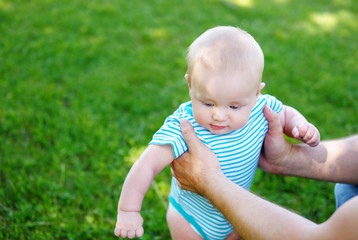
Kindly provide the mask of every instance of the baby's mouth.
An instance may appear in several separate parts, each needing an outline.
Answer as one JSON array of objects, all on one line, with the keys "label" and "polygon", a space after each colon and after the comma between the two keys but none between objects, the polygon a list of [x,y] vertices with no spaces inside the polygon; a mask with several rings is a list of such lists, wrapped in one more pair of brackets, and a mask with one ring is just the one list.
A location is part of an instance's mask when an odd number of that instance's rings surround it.
[{"label": "baby's mouth", "polygon": [[222,126],[211,124],[210,123],[210,127],[215,130],[221,130],[225,128],[226,128],[226,126]]}]

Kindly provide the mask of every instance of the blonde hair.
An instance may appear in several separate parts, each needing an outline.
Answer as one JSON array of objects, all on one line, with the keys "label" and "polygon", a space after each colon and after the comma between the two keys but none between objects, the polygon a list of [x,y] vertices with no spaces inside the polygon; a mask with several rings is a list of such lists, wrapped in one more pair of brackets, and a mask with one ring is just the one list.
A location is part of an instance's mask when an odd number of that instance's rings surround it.
[{"label": "blonde hair", "polygon": [[263,53],[259,45],[251,35],[245,31],[237,27],[225,26],[219,26],[210,29],[201,34],[188,48],[187,58],[188,66],[187,73],[190,79],[191,76],[195,67],[199,64],[209,70],[216,71],[220,70],[229,71],[233,70],[236,71],[245,69],[257,74],[258,80],[260,83],[264,65],[264,58]]}]

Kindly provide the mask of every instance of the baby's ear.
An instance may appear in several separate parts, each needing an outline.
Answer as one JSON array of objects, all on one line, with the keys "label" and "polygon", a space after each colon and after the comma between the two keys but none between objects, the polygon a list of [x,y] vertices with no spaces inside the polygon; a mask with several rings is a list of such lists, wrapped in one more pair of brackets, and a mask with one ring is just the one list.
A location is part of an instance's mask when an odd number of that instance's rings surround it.
[{"label": "baby's ear", "polygon": [[258,96],[263,88],[265,87],[265,83],[261,82],[259,86],[258,91],[257,90],[256,96]]},{"label": "baby's ear", "polygon": [[189,77],[189,75],[187,72],[185,75],[185,78],[188,84],[189,89],[191,89],[191,85]]}]

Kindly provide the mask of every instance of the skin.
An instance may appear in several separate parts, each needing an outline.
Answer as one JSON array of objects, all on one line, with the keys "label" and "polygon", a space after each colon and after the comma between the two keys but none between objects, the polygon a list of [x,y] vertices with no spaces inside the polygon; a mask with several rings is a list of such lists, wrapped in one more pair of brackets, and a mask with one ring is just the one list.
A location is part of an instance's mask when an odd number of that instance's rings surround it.
[{"label": "skin", "polygon": [[[352,199],[343,205],[325,222],[321,224],[316,224],[290,211],[256,196],[229,181],[222,173],[216,155],[198,139],[187,121],[182,121],[181,126],[182,132],[190,150],[172,163],[173,173],[183,188],[200,194],[208,198],[214,206],[218,208],[232,224],[243,239],[358,239],[358,197]],[[355,184],[358,180],[358,135],[342,139],[321,142],[318,147],[312,148],[302,144],[291,145],[284,139],[279,117],[266,106],[264,113],[269,122],[269,131],[266,136],[264,147],[264,153],[260,159],[260,166],[269,172],[299,176],[332,181],[340,180],[349,183]],[[308,173],[303,170],[310,169],[311,164],[315,165]],[[297,161],[301,166],[297,167]]]},{"label": "skin", "polygon": [[192,101],[193,113],[195,119],[199,124],[215,134],[221,135],[229,133],[237,129],[244,127],[248,121],[252,110],[256,102],[260,92],[265,85],[264,83],[258,84],[253,84],[246,80],[251,78],[246,71],[237,71],[226,75],[221,72],[218,73],[209,71],[206,69],[201,67],[197,67],[194,75],[191,81],[189,81],[189,74],[185,76],[188,82],[189,90],[189,94]]},{"label": "skin", "polygon": [[[247,123],[252,109],[264,85],[261,81],[261,76],[263,65],[263,56],[261,50],[252,37],[247,37],[242,41],[245,49],[245,67],[238,68],[232,64],[231,60],[227,63],[218,63],[216,58],[205,58],[205,64],[194,64],[189,74],[185,75],[189,88],[189,92],[192,102],[194,118],[199,124],[215,134],[226,134],[243,127]],[[135,163],[131,169],[124,183],[118,205],[117,221],[114,233],[119,237],[127,238],[139,237],[143,235],[143,219],[140,214],[143,199],[155,176],[173,161],[174,155],[170,145],[150,145]],[[296,110],[285,105],[279,115],[282,122],[283,129],[286,134],[313,146],[319,144],[319,131],[311,124]],[[167,216],[168,225],[173,239],[202,239],[189,225],[187,221],[169,208]],[[209,47],[210,52],[220,53],[218,49]],[[260,54],[252,54],[258,50]],[[229,239],[236,233],[234,231]],[[235,32],[235,42],[237,37]],[[260,66],[254,69],[256,65]]]},{"label": "skin", "polygon": [[149,145],[132,167],[124,183],[118,205],[117,221],[114,233],[117,237],[127,238],[141,237],[144,232],[142,225],[143,223],[143,219],[140,213],[143,199],[151,184],[155,176],[171,163],[174,156],[171,146],[167,145],[160,146],[158,145]]},{"label": "skin", "polygon": [[[226,134],[240,128],[244,127],[248,120],[259,95],[265,84],[261,82],[249,71],[245,70],[229,72],[223,71],[212,71],[199,64],[193,71],[193,76],[185,75],[189,89],[189,94],[192,100],[193,114],[196,121],[201,125],[215,134]],[[284,105],[279,115],[284,131],[289,137],[295,138],[304,142],[310,146],[317,146],[320,139],[320,134],[316,127],[310,123],[295,109],[289,106]],[[251,78],[251,81],[246,80]]]},{"label": "skin", "polygon": [[264,150],[260,157],[259,167],[267,172],[275,174],[300,177],[326,181],[353,184],[358,185],[358,160],[357,156],[358,146],[358,135],[355,135],[340,139],[332,140],[326,140],[322,142],[315,148],[311,148],[303,144],[290,145],[283,137],[282,131],[278,126],[277,115],[268,108],[266,108],[264,114],[269,121],[269,131],[265,139]]},{"label": "skin", "polygon": [[[174,158],[173,152],[170,145],[149,145],[148,147],[132,167],[124,183],[118,205],[117,223],[114,231],[116,236],[124,238],[126,237],[130,238],[143,236],[144,231],[142,227],[143,219],[140,212],[144,196],[148,190],[155,176],[171,163]],[[232,101],[233,98],[226,99],[222,97],[211,101],[211,105],[207,106],[207,102],[194,99],[198,91],[194,86],[190,88],[190,93],[193,98],[193,113],[199,118],[198,113],[205,116],[200,123],[208,127],[213,133],[224,134],[243,124],[245,119],[248,119],[251,109],[257,98],[260,89],[251,90],[246,98],[236,98],[241,100],[245,99],[247,105],[239,105],[239,110],[230,108],[238,101]],[[296,134],[296,138],[301,140],[313,146],[318,144],[319,140],[319,132],[312,124],[308,123],[304,117],[296,110],[287,106],[283,106],[283,110],[280,113],[280,117],[284,122],[283,128],[288,135],[293,136]],[[191,229],[186,220],[174,213],[173,214],[169,208],[167,216],[168,224],[173,239],[179,239],[183,238],[183,233],[190,235],[184,237],[187,239],[202,239]],[[213,89],[219,89],[223,85],[216,83],[219,81],[213,81],[213,84],[207,84]],[[228,123],[224,128],[216,129],[211,126],[212,123],[219,124]],[[200,94],[207,100],[206,94]],[[220,121],[218,121],[218,111],[220,114]],[[258,85],[262,87],[265,85]]]}]

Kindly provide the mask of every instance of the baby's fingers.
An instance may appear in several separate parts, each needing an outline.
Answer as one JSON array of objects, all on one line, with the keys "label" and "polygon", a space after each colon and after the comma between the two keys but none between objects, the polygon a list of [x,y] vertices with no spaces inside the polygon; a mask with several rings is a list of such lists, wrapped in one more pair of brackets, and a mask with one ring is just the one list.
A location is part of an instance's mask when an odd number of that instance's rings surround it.
[{"label": "baby's fingers", "polygon": [[120,229],[119,229],[116,227],[114,231],[115,236],[119,237],[120,235]]},{"label": "baby's fingers", "polygon": [[[114,232],[115,236],[123,238],[126,238],[127,236],[127,231],[122,229],[122,231],[120,228],[116,227]],[[129,239],[129,235],[128,233],[128,237]]]},{"label": "baby's fingers", "polygon": [[133,230],[131,230],[127,232],[127,236],[129,239],[133,239],[135,237],[135,233],[137,233]]},{"label": "baby's fingers", "polygon": [[297,126],[295,126],[292,131],[292,136],[297,139],[300,140],[302,140],[300,138],[300,134],[298,129]]},{"label": "baby's fingers", "polygon": [[292,131],[292,133],[293,137],[297,139],[297,140],[304,141],[304,137],[305,137],[308,130],[308,126],[304,124],[300,124],[302,125],[295,126]]},{"label": "baby's fingers", "polygon": [[144,233],[144,231],[143,227],[141,227],[137,229],[136,232],[136,236],[138,237],[142,237]]},{"label": "baby's fingers", "polygon": [[305,143],[312,147],[317,146],[319,142],[320,138],[319,131],[311,124],[307,124],[309,125],[300,125],[298,128],[300,133],[300,137],[304,143]]},{"label": "baby's fingers", "polygon": [[123,230],[121,230],[120,233],[120,237],[125,238],[127,237],[127,231]]},{"label": "baby's fingers", "polygon": [[115,236],[125,238],[127,237],[127,231],[122,229],[118,227],[116,227],[114,231]]},{"label": "baby's fingers", "polygon": [[313,133],[310,133],[311,137],[306,140],[308,141],[305,141],[305,143],[312,147],[314,147],[318,145],[320,140],[320,134],[318,130],[314,127],[313,127],[308,130]]},{"label": "baby's fingers", "polygon": [[133,239],[135,237],[142,237],[144,233],[144,231],[142,227],[139,228],[135,230],[120,230],[119,228],[115,228],[114,234],[118,237],[125,238]]}]

